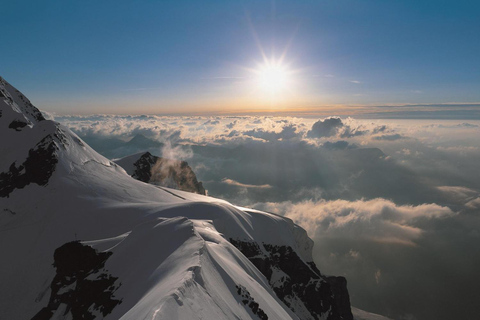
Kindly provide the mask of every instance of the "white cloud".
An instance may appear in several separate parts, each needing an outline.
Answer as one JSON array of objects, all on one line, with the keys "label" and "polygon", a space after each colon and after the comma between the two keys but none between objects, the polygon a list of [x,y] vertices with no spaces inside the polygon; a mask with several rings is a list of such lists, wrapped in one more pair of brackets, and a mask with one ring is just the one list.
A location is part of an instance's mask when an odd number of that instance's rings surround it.
[{"label": "white cloud", "polygon": [[415,245],[415,240],[422,235],[423,230],[414,223],[420,219],[432,219],[456,215],[451,209],[434,204],[424,204],[416,206],[400,206],[388,200],[377,198],[378,199],[351,201],[342,200],[326,201],[313,201],[309,200],[297,203],[289,201],[278,203],[259,203],[255,205],[256,208],[287,216],[305,228],[311,237],[337,237],[368,240],[386,243],[394,243],[406,245]]},{"label": "white cloud", "polygon": [[466,206],[472,209],[480,209],[480,197],[473,199],[466,203]]},{"label": "white cloud", "polygon": [[[430,121],[367,120],[335,117],[323,118],[268,117],[262,116],[188,117],[91,115],[55,117],[85,138],[89,136],[104,142],[95,144],[100,150],[118,144],[110,153],[119,156],[144,151],[142,142],[136,149],[124,144],[136,134],[142,134],[153,140],[151,152],[159,156],[161,145],[165,156],[187,160],[212,196],[222,198],[243,206],[251,206],[289,216],[307,229],[315,242],[314,253],[315,261],[323,273],[347,276],[352,300],[379,312],[384,311],[385,301],[403,301],[401,305],[387,311],[392,313],[392,318],[400,318],[401,313],[430,314],[431,309],[425,311],[422,305],[415,310],[415,302],[430,299],[430,306],[447,296],[457,306],[474,297],[480,299],[476,285],[480,280],[475,270],[480,269],[480,257],[477,250],[480,226],[480,168],[480,121]],[[458,282],[463,284],[459,291],[454,291]],[[450,278],[445,278],[453,269],[456,273]],[[316,123],[320,123],[321,130],[314,129]]]}]

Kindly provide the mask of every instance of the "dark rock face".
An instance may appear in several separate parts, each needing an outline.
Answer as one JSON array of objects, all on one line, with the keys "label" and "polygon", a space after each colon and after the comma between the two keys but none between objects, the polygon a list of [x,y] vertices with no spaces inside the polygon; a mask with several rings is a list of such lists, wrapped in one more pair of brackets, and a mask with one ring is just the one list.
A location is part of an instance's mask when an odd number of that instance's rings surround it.
[{"label": "dark rock face", "polygon": [[133,174],[132,173],[132,177],[136,179],[146,183],[150,182],[152,175],[152,169],[156,162],[158,157],[152,155],[148,152],[147,152],[141,156],[134,164],[135,170]]},{"label": "dark rock face", "polygon": [[341,277],[326,277],[321,274],[313,262],[305,263],[295,252],[291,247],[257,243],[230,239],[230,242],[248,258],[266,278],[277,295],[286,305],[302,319],[305,312],[299,309],[305,309],[309,315],[315,319],[319,319],[326,314],[328,319],[353,320],[345,278]]},{"label": "dark rock face", "polygon": [[[42,140],[35,145],[30,145],[26,159],[20,164],[15,161],[9,167],[8,171],[0,172],[0,197],[8,197],[16,189],[20,189],[32,183],[42,186],[46,185],[54,171],[58,161],[56,153],[58,146],[65,142],[65,137],[57,126],[55,132],[44,136]],[[45,119],[42,114],[26,97],[0,77],[0,107],[1,105],[0,115],[6,116],[2,121],[2,125],[16,131],[21,131],[30,129]],[[7,122],[5,118],[9,118]]]},{"label": "dark rock face", "polygon": [[259,307],[259,305],[250,294],[249,292],[244,286],[240,285],[236,285],[237,293],[241,298],[243,304],[248,306],[252,311],[255,315],[257,315],[259,319],[264,320],[268,320],[268,316],[264,311],[264,310]]},{"label": "dark rock face", "polygon": [[30,149],[27,159],[20,165],[16,167],[15,162],[10,165],[9,171],[0,173],[0,197],[8,197],[13,190],[23,188],[27,185],[33,183],[43,186],[47,184],[56,167],[58,161],[55,153],[57,147],[52,137],[49,135],[40,141],[34,148]]},{"label": "dark rock face", "polygon": [[335,303],[341,319],[351,319],[352,315],[351,313],[350,302],[349,296],[347,288],[347,282],[345,278],[340,276],[327,276],[327,281],[330,285],[331,290],[334,296]]},{"label": "dark rock face", "polygon": [[17,131],[21,131],[22,128],[28,125],[27,122],[15,120],[10,123],[9,128],[13,129]]},{"label": "dark rock face", "polygon": [[54,266],[56,269],[56,274],[51,284],[51,295],[48,305],[38,312],[31,320],[50,320],[61,304],[67,305],[63,315],[71,314],[73,320],[82,319],[92,320],[97,318],[96,313],[106,316],[122,301],[114,298],[113,294],[119,287],[114,285],[118,278],[112,276],[103,268],[106,261],[112,253],[97,252],[96,250],[77,241],[73,241],[65,244],[55,250],[54,255]]},{"label": "dark rock face", "polygon": [[155,156],[146,151],[134,164],[135,169],[132,177],[143,182],[150,183],[181,190],[205,195],[206,192],[201,182],[198,182],[195,174],[187,162],[183,161],[173,160]]}]

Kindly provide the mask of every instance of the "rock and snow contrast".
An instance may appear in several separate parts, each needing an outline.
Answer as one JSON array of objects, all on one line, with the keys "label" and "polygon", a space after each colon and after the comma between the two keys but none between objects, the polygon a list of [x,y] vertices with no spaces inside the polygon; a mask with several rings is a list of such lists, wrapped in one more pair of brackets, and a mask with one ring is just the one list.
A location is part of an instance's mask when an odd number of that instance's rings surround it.
[{"label": "rock and snow contrast", "polygon": [[129,175],[138,180],[148,183],[180,190],[206,195],[206,191],[201,182],[198,182],[195,174],[187,162],[178,160],[164,158],[155,156],[147,152],[136,154],[119,159],[113,161],[124,168]]},{"label": "rock and snow contrast", "polygon": [[67,128],[45,118],[19,91],[0,78],[0,257],[0,282],[2,286],[0,305],[1,319],[284,319],[353,319],[345,279],[341,277],[329,277],[322,275],[313,262],[311,254],[313,244],[304,230],[287,218],[259,211],[238,207],[221,200],[189,192],[167,188],[135,180],[123,168],[98,154]]}]

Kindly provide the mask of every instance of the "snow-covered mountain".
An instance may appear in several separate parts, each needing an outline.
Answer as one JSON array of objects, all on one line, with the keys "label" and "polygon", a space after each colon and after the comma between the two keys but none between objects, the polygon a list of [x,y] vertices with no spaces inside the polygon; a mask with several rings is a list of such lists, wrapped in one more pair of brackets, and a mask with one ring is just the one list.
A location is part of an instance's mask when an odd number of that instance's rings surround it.
[{"label": "snow-covered mountain", "polygon": [[133,179],[121,167],[98,154],[67,128],[53,121],[45,120],[40,112],[17,90],[0,77],[0,255],[2,259],[0,266],[0,314],[2,319],[307,319],[353,319],[345,279],[341,277],[326,277],[315,267],[311,254],[313,244],[304,230],[286,218],[264,212],[238,207],[221,200],[196,194],[152,185]]},{"label": "snow-covered mountain", "polygon": [[198,182],[195,174],[187,162],[178,160],[164,158],[155,156],[146,151],[119,159],[115,159],[114,162],[124,168],[129,175],[138,180],[157,185],[205,195],[207,194],[201,182]]}]

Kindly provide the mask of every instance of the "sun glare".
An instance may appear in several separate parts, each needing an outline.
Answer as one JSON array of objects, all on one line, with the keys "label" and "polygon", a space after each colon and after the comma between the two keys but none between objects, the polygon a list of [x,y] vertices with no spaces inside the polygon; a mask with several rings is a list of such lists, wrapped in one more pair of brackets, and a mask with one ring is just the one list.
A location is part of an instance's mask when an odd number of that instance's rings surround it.
[{"label": "sun glare", "polygon": [[261,65],[256,72],[258,83],[262,90],[272,94],[278,93],[284,89],[285,89],[288,83],[288,78],[289,72],[286,66],[274,61],[268,61]]}]

